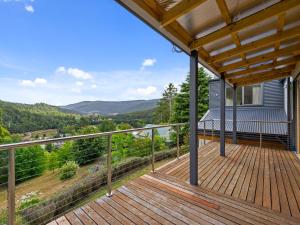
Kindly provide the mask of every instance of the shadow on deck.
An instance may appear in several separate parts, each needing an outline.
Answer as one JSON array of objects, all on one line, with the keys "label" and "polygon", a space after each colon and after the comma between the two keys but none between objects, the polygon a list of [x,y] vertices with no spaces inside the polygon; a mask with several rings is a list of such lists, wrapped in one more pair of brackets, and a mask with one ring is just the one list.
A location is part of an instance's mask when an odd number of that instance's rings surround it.
[{"label": "shadow on deck", "polygon": [[199,148],[199,186],[188,185],[189,171],[189,156],[185,155],[180,160],[176,160],[158,169],[156,173],[145,175],[132,181],[115,191],[112,197],[104,197],[75,210],[49,224],[185,224],[300,224],[300,215],[299,211],[300,199],[300,162],[292,152],[265,148],[261,149],[256,147],[228,144],[226,148],[226,157],[220,157],[217,143],[213,142]]}]

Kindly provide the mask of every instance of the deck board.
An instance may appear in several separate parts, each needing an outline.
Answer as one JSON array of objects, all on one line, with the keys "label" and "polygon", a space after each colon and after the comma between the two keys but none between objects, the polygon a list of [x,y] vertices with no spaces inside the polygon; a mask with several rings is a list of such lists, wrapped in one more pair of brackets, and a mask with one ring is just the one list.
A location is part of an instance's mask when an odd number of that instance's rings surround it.
[{"label": "deck board", "polygon": [[189,156],[186,155],[160,168],[154,173],[148,174],[134,180],[114,191],[111,197],[103,197],[89,203],[55,220],[50,224],[69,224],[73,225],[108,224],[218,224],[271,224],[300,224],[299,212],[300,192],[300,161],[296,159],[294,154],[288,151],[238,145],[228,144],[226,148],[226,157],[219,156],[218,143],[213,142],[199,148],[199,186],[193,186],[187,183],[189,176]]}]

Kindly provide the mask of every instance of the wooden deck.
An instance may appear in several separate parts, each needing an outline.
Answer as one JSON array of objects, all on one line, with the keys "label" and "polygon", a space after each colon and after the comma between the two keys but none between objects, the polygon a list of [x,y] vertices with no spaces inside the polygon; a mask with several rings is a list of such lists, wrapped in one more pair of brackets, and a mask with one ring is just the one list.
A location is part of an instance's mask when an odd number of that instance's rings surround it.
[{"label": "wooden deck", "polygon": [[[283,213],[285,215],[300,218],[300,161],[293,152],[289,151],[275,149],[254,147],[245,145],[240,145],[226,144],[226,158],[219,156],[219,146],[217,142],[213,142],[200,148],[199,153],[199,183],[201,187],[234,197],[249,202]],[[160,172],[177,178],[184,181],[188,181],[189,177],[189,155],[185,155],[179,162],[172,163],[159,170]]]},{"label": "wooden deck", "polygon": [[218,143],[211,143],[200,148],[199,161],[200,186],[192,186],[187,183],[188,175],[188,155],[166,165],[154,173],[140,177],[115,191],[112,197],[103,197],[67,214],[48,224],[55,225],[59,224],[63,225],[70,224],[78,225],[89,224],[296,224],[300,224],[299,211],[300,163],[293,153],[281,150],[261,149],[253,147],[238,145],[227,145],[227,158],[218,156]]}]

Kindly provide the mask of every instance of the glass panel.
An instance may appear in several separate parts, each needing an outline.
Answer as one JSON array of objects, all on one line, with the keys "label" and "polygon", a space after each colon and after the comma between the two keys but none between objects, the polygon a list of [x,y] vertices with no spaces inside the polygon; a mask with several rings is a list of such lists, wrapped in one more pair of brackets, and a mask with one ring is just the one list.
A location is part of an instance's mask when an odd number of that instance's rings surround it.
[{"label": "glass panel", "polygon": [[261,104],[261,85],[256,85],[252,86],[245,86],[244,89],[244,104]]},{"label": "glass panel", "polygon": [[233,91],[231,87],[227,87],[229,88],[226,88],[226,106],[232,106],[233,104]]},{"label": "glass panel", "polygon": [[242,87],[237,87],[237,105],[242,105]]}]

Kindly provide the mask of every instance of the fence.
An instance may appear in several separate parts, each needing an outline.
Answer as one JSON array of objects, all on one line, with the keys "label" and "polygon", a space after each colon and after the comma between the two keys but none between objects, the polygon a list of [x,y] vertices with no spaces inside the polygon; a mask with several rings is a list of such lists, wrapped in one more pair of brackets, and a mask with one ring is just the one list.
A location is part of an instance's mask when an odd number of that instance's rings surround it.
[{"label": "fence", "polygon": [[[239,142],[248,141],[255,143],[259,143],[260,147],[273,145],[280,144],[279,146],[287,149],[291,149],[291,134],[292,130],[291,121],[271,121],[249,120],[237,120],[236,125],[237,139]],[[204,141],[205,143],[208,139],[212,140],[216,140],[219,136],[220,132],[220,119],[215,119],[213,120],[204,120],[199,122],[198,126],[199,130],[199,134],[203,136]],[[232,138],[233,132],[233,120],[226,120],[225,125],[225,134],[226,138]]]},{"label": "fence", "polygon": [[[10,225],[18,223],[27,224],[42,224],[47,222],[70,209],[91,194],[97,192],[102,185],[106,185],[107,195],[111,197],[113,188],[112,183],[127,172],[143,165],[151,164],[151,170],[155,172],[155,162],[170,157],[175,157],[179,158],[183,152],[181,149],[182,135],[184,123],[173,124],[154,126],[150,127],[80,135],[67,137],[0,145],[1,161],[1,171],[7,171],[7,179],[5,173],[0,175],[4,178],[5,182],[1,181],[1,188],[7,188],[7,223]],[[67,180],[63,181],[63,187],[67,186],[66,191],[56,190],[51,190],[55,185],[50,183],[53,175],[60,164],[69,163],[64,172],[60,174],[60,177],[68,177],[74,175],[74,170],[70,169],[72,166],[76,169],[77,165],[68,159],[74,160],[74,156],[82,165],[79,170],[81,177],[76,180]],[[41,160],[39,161],[38,156],[41,156],[40,147],[34,149],[34,146],[43,146],[53,144],[62,146],[60,155],[56,158],[52,158],[58,152],[53,151],[47,159],[48,165],[51,160],[51,167],[54,171],[43,172]],[[53,198],[47,199],[41,202],[33,197],[36,193],[32,192],[28,193],[28,188],[32,187],[32,181],[28,178],[35,178],[40,186],[47,185],[49,190],[59,194]],[[164,128],[169,128],[175,140],[167,150],[162,150],[166,147],[165,140],[159,139],[158,130]],[[69,153],[66,146],[61,143],[73,142],[72,152],[72,158],[69,158]],[[24,200],[25,204],[19,204],[17,211],[16,199],[16,195],[21,196],[20,201]],[[114,139],[120,139],[121,146],[116,146]],[[132,142],[135,144],[132,148],[124,145]],[[86,167],[97,160],[88,170]],[[26,163],[20,160],[26,158]],[[43,178],[37,177],[43,173]],[[93,174],[87,174],[92,170]],[[20,216],[22,221],[16,218]],[[25,147],[30,148],[25,151]],[[28,196],[29,201],[26,200]]]}]

